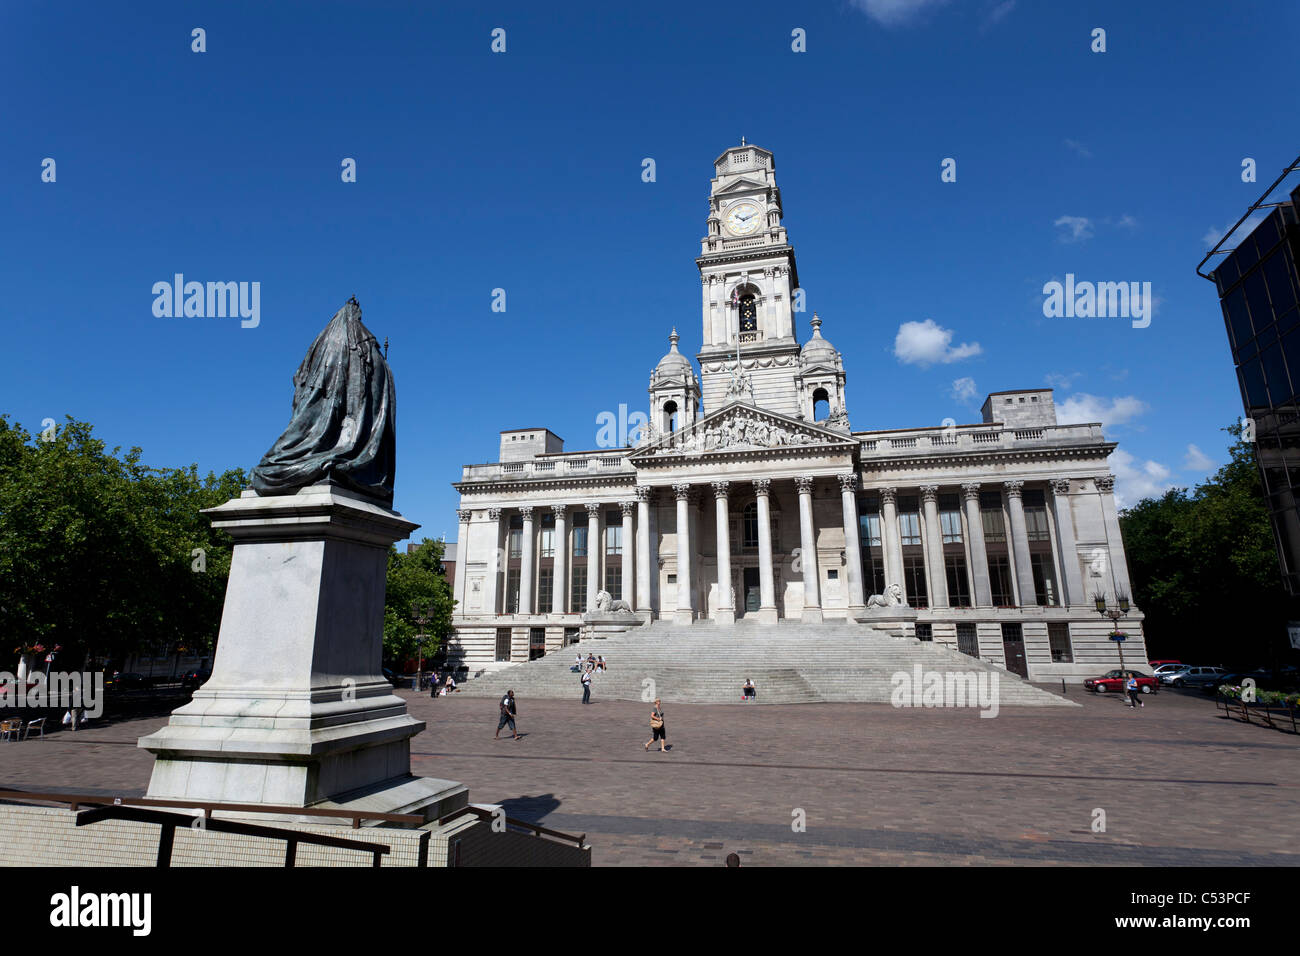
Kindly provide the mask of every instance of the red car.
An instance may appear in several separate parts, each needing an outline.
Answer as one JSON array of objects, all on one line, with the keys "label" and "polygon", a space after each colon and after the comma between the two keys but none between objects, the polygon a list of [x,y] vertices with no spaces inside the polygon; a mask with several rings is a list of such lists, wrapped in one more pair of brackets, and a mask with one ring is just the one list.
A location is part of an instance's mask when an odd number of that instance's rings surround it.
[{"label": "red car", "polygon": [[1098,678],[1089,678],[1084,681],[1085,688],[1099,693],[1113,692],[1118,693],[1125,693],[1125,681],[1129,675],[1136,677],[1140,691],[1145,694],[1153,693],[1157,688],[1156,678],[1138,671],[1115,669]]},{"label": "red car", "polygon": [[1171,659],[1162,659],[1158,660],[1152,660],[1148,662],[1153,671],[1161,666],[1169,664],[1177,665],[1183,663],[1179,660]]}]

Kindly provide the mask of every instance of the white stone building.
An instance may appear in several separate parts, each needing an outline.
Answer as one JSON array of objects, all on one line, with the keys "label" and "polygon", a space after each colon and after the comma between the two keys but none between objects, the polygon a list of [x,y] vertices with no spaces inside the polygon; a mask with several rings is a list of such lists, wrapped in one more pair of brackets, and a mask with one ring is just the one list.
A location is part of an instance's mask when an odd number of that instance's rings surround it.
[{"label": "white stone building", "polygon": [[[449,652],[475,666],[538,656],[582,635],[600,590],[627,602],[641,620],[780,626],[783,621],[871,620],[870,597],[898,586],[905,603],[916,609],[914,636],[949,644],[1037,680],[1082,679],[1118,665],[1111,624],[1093,606],[1099,592],[1112,604],[1131,593],[1107,461],[1116,444],[1104,440],[1099,424],[1059,425],[1049,388],[990,393],[978,423],[860,431],[850,429],[844,361],[811,317],[811,337],[801,345],[795,336],[801,296],[771,152],[744,144],[717,157],[700,256],[702,335],[697,367],[679,351],[677,330],[649,382],[650,422],[633,446],[571,451],[544,426],[502,431],[498,462],[463,467],[454,596],[458,602]],[[1135,607],[1123,623],[1126,661],[1146,664],[1140,613]]]}]

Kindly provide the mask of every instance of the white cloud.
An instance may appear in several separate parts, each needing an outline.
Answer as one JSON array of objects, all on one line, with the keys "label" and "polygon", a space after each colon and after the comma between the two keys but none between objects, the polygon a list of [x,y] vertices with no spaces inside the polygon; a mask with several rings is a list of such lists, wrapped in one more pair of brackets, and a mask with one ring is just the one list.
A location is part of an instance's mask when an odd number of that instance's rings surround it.
[{"label": "white cloud", "polygon": [[962,377],[953,381],[952,386],[951,394],[954,399],[960,402],[967,402],[976,397],[977,393],[976,381],[970,377]]},{"label": "white cloud", "polygon": [[946,364],[962,360],[982,353],[982,347],[977,343],[963,343],[955,347],[950,344],[955,332],[942,328],[930,318],[920,322],[913,321],[902,323],[899,328],[894,345],[894,354],[901,363],[927,366],[933,364]]},{"label": "white cloud", "polygon": [[[1257,211],[1238,227],[1231,238],[1225,245],[1225,249],[1229,250],[1235,247],[1239,240],[1249,235],[1266,217],[1269,213]],[[1202,242],[1207,250],[1211,249],[1224,237],[1231,225],[1230,224],[1221,228],[1212,226],[1202,237]],[[1215,263],[1210,263],[1206,268],[1212,268]]]},{"label": "white cloud", "polygon": [[1138,223],[1134,216],[1127,214],[1122,214],[1116,225],[1126,229],[1133,229],[1137,228]]},{"label": "white cloud", "polygon": [[1058,422],[1062,424],[1076,424],[1100,422],[1104,427],[1125,424],[1148,410],[1147,404],[1134,396],[1102,397],[1080,392],[1056,403]]},{"label": "white cloud", "polygon": [[1056,373],[1050,373],[1045,376],[1045,383],[1050,387],[1056,390],[1067,391],[1073,388],[1073,384],[1076,379],[1082,377],[1083,373],[1079,372],[1068,373],[1070,374]]},{"label": "white cloud", "polygon": [[1072,139],[1067,139],[1063,141],[1067,147],[1075,152],[1083,158],[1091,158],[1093,154],[1081,143]]},{"label": "white cloud", "polygon": [[996,24],[1005,18],[1012,10],[1015,6],[1015,0],[1004,0],[1004,2],[999,3],[988,13],[983,26],[986,29]]},{"label": "white cloud", "polygon": [[900,26],[912,21],[928,10],[945,5],[949,0],[851,0],[851,4],[879,23],[885,26]]},{"label": "white cloud", "polygon": [[1169,479],[1172,473],[1168,467],[1153,460],[1140,461],[1122,449],[1116,449],[1109,457],[1110,469],[1116,479],[1114,495],[1118,509],[1130,507],[1144,498],[1159,497],[1175,485]]},{"label": "white cloud", "polygon": [[1061,216],[1052,224],[1058,227],[1065,227],[1065,232],[1059,237],[1062,242],[1080,242],[1093,237],[1093,226],[1091,220],[1086,217],[1068,216]]},{"label": "white cloud", "polygon": [[1216,463],[1207,456],[1194,444],[1188,444],[1185,458],[1182,466],[1184,470],[1203,472],[1209,471]]}]

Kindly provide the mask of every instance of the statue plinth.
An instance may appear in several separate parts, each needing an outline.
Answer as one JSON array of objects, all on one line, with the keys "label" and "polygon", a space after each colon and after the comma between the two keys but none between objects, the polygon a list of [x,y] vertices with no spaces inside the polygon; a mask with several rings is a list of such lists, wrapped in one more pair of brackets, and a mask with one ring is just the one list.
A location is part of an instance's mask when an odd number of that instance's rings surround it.
[{"label": "statue plinth", "polygon": [[461,784],[410,775],[409,741],[426,726],[411,716],[381,672],[386,572],[390,546],[419,527],[371,498],[331,484],[316,484],[289,495],[259,496],[253,491],[204,512],[235,541],[212,676],[161,730],[138,741],[157,757],[147,796],[201,801],[272,804],[298,807],[342,805],[379,812],[424,813],[429,819],[465,805],[468,793]]}]

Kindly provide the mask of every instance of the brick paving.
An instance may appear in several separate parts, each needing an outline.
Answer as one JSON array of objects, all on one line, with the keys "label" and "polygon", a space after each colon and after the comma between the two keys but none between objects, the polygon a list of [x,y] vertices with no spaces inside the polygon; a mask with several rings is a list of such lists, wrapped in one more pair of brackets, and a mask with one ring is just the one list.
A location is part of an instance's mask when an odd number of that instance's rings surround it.
[{"label": "brick paving", "polygon": [[[631,702],[519,701],[521,740],[495,739],[495,700],[454,696],[435,700],[400,691],[429,729],[412,741],[413,772],[465,782],[475,802],[503,803],[511,816],[589,836],[595,865],[718,866],[734,850],[746,865],[1300,865],[1300,843],[1292,827],[1300,808],[1300,738],[1219,717],[1211,701],[1198,694],[1161,693],[1135,713],[1114,696],[1096,697],[1075,689],[1068,695],[1084,708],[1004,708],[994,720],[970,710],[897,709],[881,704],[734,705],[665,705],[670,753],[644,752],[650,705]],[[166,721],[157,715],[0,747],[0,784],[23,789],[138,794],[147,786],[152,758],[134,742]],[[1106,833],[1092,832],[1094,807],[1106,811]],[[795,831],[796,814],[807,828]]]}]

